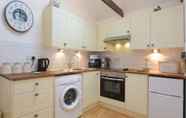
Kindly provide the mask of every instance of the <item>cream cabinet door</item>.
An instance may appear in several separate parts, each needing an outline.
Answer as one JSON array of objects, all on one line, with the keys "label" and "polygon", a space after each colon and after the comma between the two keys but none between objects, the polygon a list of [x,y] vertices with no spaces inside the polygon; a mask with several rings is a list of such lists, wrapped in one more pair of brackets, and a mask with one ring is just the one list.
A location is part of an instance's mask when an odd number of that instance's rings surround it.
[{"label": "cream cabinet door", "polygon": [[183,23],[183,8],[184,7],[180,6],[173,7],[167,8],[162,8],[162,10],[155,12],[152,13],[151,20],[151,37],[152,45],[156,48],[170,48],[183,47],[184,43]]},{"label": "cream cabinet door", "polygon": [[149,9],[145,9],[145,10],[138,11],[131,14],[131,45],[131,49],[145,49],[149,47],[150,45],[150,39],[149,41],[150,36],[149,35],[150,31],[149,26],[150,22],[150,18]]},{"label": "cream cabinet door", "polygon": [[99,94],[99,72],[85,72],[87,73],[83,73],[83,107],[84,109],[98,102]]},{"label": "cream cabinet door", "polygon": [[97,23],[97,50],[99,51],[103,51],[112,50],[112,46],[110,46],[105,43],[104,42],[104,38],[105,40],[106,36],[108,33],[111,27],[110,28],[109,21],[103,21],[105,22],[101,22]]},{"label": "cream cabinet door", "polygon": [[65,39],[67,39],[68,35],[67,33],[68,29],[68,16],[67,12],[61,9],[50,6],[44,11],[43,16],[43,38],[45,46],[50,47],[60,48],[64,48]]},{"label": "cream cabinet door", "polygon": [[147,115],[148,105],[148,79],[147,75],[131,74],[127,74],[126,85],[126,106],[128,110],[139,113],[145,115]]},{"label": "cream cabinet door", "polygon": [[67,41],[67,48],[76,49],[80,49],[81,47],[81,43],[84,37],[84,27],[83,20],[77,16],[76,16],[73,14],[69,14],[68,26],[69,28],[69,35]]},{"label": "cream cabinet door", "polygon": [[31,114],[30,114],[20,117],[17,118],[53,118],[53,116],[50,110],[51,109],[45,109],[47,110],[38,111],[40,112],[35,112]]},{"label": "cream cabinet door", "polygon": [[85,27],[84,31],[85,37],[82,43],[82,49],[85,49],[89,51],[96,51],[97,49],[97,41],[96,37],[97,39],[96,34],[97,36],[96,31],[96,25],[92,23],[85,23]]}]

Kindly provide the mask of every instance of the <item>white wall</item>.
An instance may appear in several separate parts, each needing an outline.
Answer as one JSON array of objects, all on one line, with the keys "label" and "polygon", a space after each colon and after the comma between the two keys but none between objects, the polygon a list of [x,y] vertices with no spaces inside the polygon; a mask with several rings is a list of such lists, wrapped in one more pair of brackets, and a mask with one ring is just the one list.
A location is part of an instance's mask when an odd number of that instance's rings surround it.
[{"label": "white wall", "polygon": [[[8,3],[12,0],[0,0],[0,49],[0,64],[4,62],[12,62],[10,63],[17,62],[25,62],[27,57],[35,56],[40,57],[49,57],[52,61],[52,68],[65,68],[64,64],[65,62],[64,58],[58,57],[56,59],[56,52],[58,51],[51,49],[47,49],[43,47],[42,42],[42,13],[46,6],[49,4],[49,0],[21,0],[23,1],[29,5],[29,7],[33,10],[34,20],[34,24],[32,29],[26,33],[21,34],[13,31],[8,27],[4,20],[3,13],[3,11],[7,3]],[[79,63],[74,65],[82,65],[82,63],[84,67],[84,63],[81,60],[86,60],[86,53],[82,53],[84,54],[81,58]],[[72,57],[73,54],[74,56],[74,51],[69,51],[68,50],[68,54],[66,51],[66,57]],[[70,52],[70,56],[69,53],[69,52]]]}]

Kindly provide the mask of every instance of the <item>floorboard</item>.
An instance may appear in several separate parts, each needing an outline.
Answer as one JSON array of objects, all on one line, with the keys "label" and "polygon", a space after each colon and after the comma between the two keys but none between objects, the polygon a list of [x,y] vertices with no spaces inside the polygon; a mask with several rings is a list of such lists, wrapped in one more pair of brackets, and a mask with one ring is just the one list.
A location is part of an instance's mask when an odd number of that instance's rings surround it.
[{"label": "floorboard", "polygon": [[87,112],[83,114],[81,118],[132,118],[125,115],[118,112],[113,111],[109,109],[105,108],[101,106],[98,106],[94,108]]}]

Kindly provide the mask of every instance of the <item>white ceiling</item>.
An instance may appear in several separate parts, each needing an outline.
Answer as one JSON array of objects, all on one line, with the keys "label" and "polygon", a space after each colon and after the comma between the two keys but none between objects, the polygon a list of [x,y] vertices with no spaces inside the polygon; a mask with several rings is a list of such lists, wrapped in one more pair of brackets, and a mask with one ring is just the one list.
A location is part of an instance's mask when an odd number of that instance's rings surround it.
[{"label": "white ceiling", "polygon": [[[106,19],[112,17],[120,17],[107,6],[101,1],[103,0],[63,0],[63,3],[62,3],[67,9],[71,10],[77,14],[90,19],[93,20],[98,21]],[[179,0],[112,0],[116,3],[124,10],[124,13],[127,13],[136,10],[146,7],[150,7],[154,6],[158,4],[173,4],[178,3],[181,1]]]}]

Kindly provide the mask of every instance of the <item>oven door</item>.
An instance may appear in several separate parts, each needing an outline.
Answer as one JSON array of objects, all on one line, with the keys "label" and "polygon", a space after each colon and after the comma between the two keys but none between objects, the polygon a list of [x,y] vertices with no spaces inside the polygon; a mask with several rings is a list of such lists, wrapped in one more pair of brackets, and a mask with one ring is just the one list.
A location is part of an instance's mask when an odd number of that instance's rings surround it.
[{"label": "oven door", "polygon": [[101,76],[100,89],[101,87],[100,92],[101,96],[109,98],[120,101],[125,102],[125,79],[123,78],[115,78],[111,77]]}]

